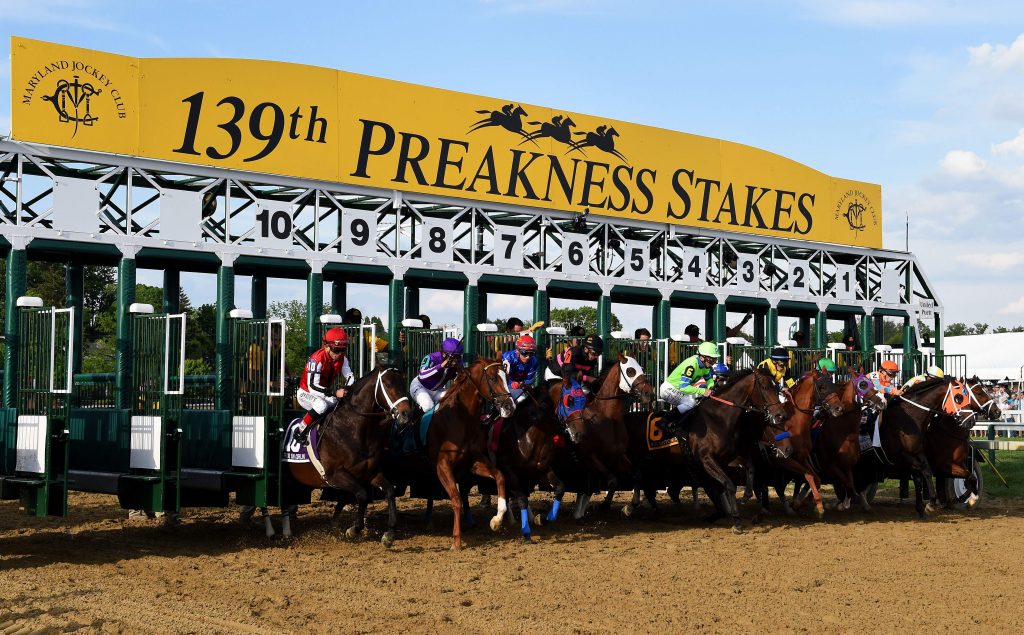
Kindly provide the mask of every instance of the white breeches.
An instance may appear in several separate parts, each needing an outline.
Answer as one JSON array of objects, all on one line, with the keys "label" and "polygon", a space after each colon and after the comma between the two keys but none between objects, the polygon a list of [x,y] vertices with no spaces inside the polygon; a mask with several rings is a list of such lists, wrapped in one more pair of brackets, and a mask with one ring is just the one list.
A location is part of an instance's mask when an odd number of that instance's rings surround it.
[{"label": "white breeches", "polygon": [[697,399],[691,395],[685,394],[667,382],[663,382],[659,388],[659,396],[667,403],[676,406],[679,413],[683,414],[697,405]]},{"label": "white breeches", "polygon": [[446,389],[442,388],[438,390],[434,391],[429,390],[422,385],[418,378],[414,378],[410,385],[410,395],[424,413],[434,408],[438,401],[442,399],[446,393]]},{"label": "white breeches", "polygon": [[313,411],[320,415],[322,415],[334,408],[337,403],[337,397],[328,397],[318,394],[306,391],[300,388],[297,392],[296,396],[299,403],[302,408],[309,411]]}]

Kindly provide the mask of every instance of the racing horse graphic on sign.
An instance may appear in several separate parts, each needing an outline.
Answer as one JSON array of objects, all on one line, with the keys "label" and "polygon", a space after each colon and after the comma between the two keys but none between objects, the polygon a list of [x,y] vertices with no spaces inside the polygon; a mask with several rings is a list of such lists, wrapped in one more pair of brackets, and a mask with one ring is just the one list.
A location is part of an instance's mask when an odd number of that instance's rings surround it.
[{"label": "racing horse graphic on sign", "polygon": [[[520,145],[527,140],[531,141],[541,138],[550,138],[572,147],[572,132],[571,128],[577,124],[569,117],[561,115],[557,115],[552,118],[550,122],[541,122],[535,121],[527,122],[531,125],[538,125],[541,127],[526,135],[524,141],[520,142]],[[581,148],[570,148],[578,151],[585,156],[586,154]]]},{"label": "racing horse graphic on sign", "polygon": [[502,106],[501,110],[490,111],[485,109],[475,111],[479,114],[488,115],[472,125],[467,134],[488,127],[498,126],[524,137],[537,145],[527,134],[523,129],[523,123],[522,118],[528,114],[520,105],[510,103]]},{"label": "racing horse graphic on sign", "polygon": [[624,162],[628,164],[626,157],[614,147],[614,138],[620,134],[612,127],[602,125],[597,127],[595,131],[591,132],[574,132],[573,135],[585,137],[570,144],[570,151],[575,150],[581,150],[586,147],[595,147],[600,150],[614,155]]}]

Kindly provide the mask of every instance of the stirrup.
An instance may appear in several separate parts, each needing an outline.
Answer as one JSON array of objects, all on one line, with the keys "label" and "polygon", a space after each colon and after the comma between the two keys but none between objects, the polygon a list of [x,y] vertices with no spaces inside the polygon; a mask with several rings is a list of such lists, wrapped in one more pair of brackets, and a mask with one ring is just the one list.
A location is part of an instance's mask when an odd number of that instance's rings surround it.
[{"label": "stirrup", "polygon": [[315,422],[307,425],[300,430],[296,432],[293,438],[294,440],[304,446],[308,444],[308,439],[311,427],[316,424]]}]

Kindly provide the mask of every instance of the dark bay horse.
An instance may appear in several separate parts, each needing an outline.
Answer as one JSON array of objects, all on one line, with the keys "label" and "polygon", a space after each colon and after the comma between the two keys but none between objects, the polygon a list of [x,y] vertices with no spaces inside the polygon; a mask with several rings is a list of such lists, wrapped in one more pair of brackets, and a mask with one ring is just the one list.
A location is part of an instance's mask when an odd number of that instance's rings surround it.
[{"label": "dark bay horse", "polygon": [[517,501],[520,512],[521,533],[525,542],[532,542],[531,517],[536,524],[543,524],[543,515],[532,516],[529,505],[529,495],[536,485],[548,484],[554,490],[556,499],[560,499],[565,490],[565,484],[555,473],[552,466],[557,450],[556,445],[564,445],[566,435],[559,425],[548,390],[542,386],[528,388],[524,394],[526,398],[519,403],[513,416],[503,427],[498,441],[496,454],[497,466],[505,476],[511,496]]},{"label": "dark bay horse", "polygon": [[[596,392],[585,408],[570,415],[565,422],[566,431],[580,458],[584,469],[604,479],[608,493],[602,505],[604,509],[610,508],[612,499],[618,487],[619,476],[639,477],[629,457],[629,436],[624,422],[627,399],[637,399],[647,405],[653,403],[655,392],[639,363],[633,358],[620,353],[617,362],[611,365],[595,385]],[[580,520],[584,515],[592,493],[589,489],[585,492],[579,492],[574,517]],[[555,382],[549,389],[553,402],[557,404],[565,385]],[[560,499],[556,497],[548,520],[556,520]]]},{"label": "dark bay horse", "polygon": [[[382,458],[394,420],[400,425],[407,424],[412,414],[412,406],[406,393],[401,375],[395,368],[378,368],[361,378],[352,385],[347,396],[320,427],[319,461],[323,469],[323,474],[311,463],[288,463],[291,475],[299,483],[315,488],[328,487],[351,492],[355,497],[358,507],[356,521],[345,533],[351,538],[358,536],[365,527],[365,512],[371,496],[370,486],[384,490],[388,504],[388,530],[382,538],[382,543],[388,546],[394,541],[394,529],[397,519],[394,487],[382,473]],[[290,522],[291,509],[283,514],[283,536],[291,536]],[[339,503],[335,513],[336,517],[343,505]]]},{"label": "dark bay horse", "polygon": [[[766,426],[781,428],[785,417],[785,411],[772,378],[761,370],[746,369],[732,372],[724,382],[717,383],[711,395],[700,402],[683,421],[682,439],[687,468],[704,488],[718,511],[712,520],[726,516],[732,517],[734,532],[742,531],[738,508],[735,496],[736,486],[727,473],[728,466],[736,460],[749,460]],[[742,423],[743,415],[749,412],[760,413],[760,417],[748,418]]]},{"label": "dark bay horse", "polygon": [[[936,480],[937,494],[949,507],[954,503],[965,503],[969,510],[977,503],[980,490],[976,473],[971,467],[974,460],[974,450],[970,443],[970,431],[976,420],[970,419],[960,422],[947,414],[936,419],[928,428],[925,435],[925,453]],[[996,402],[979,379],[975,377],[965,383],[969,395],[971,408],[976,415],[984,415],[993,420],[1000,420],[1001,413]],[[947,493],[947,485],[951,479],[964,479],[965,491],[960,497],[954,498]]]},{"label": "dark bay horse", "polygon": [[481,358],[460,372],[434,410],[427,436],[426,457],[415,456],[399,459],[389,464],[388,473],[396,475],[392,480],[410,483],[428,480],[434,473],[449,497],[453,512],[453,550],[462,548],[461,531],[463,511],[463,498],[460,494],[458,481],[469,473],[494,480],[498,495],[497,513],[489,522],[491,530],[498,531],[507,509],[504,475],[487,459],[485,432],[480,420],[484,405],[489,404],[501,417],[510,418],[516,407],[507,389],[507,379],[502,369],[501,359],[487,359]]}]

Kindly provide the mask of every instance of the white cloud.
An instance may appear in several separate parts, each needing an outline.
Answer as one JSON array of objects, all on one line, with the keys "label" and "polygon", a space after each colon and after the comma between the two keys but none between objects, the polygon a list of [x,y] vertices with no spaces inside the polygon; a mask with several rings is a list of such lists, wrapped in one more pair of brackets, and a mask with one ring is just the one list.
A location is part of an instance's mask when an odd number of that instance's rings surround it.
[{"label": "white cloud", "polygon": [[1024,296],[1022,296],[1015,301],[1008,304],[997,312],[1001,315],[1019,315],[1024,314]]},{"label": "white cloud", "polygon": [[997,272],[1007,271],[1024,262],[1024,254],[1018,253],[982,253],[980,254],[963,254],[955,257],[955,261],[980,269],[984,269]]},{"label": "white cloud", "polygon": [[982,174],[987,168],[987,163],[975,153],[971,151],[959,150],[950,150],[940,162],[940,167],[950,175],[963,177],[968,176],[974,176]]},{"label": "white cloud", "polygon": [[979,7],[980,3],[927,0],[798,0],[798,4],[803,11],[820,20],[834,23],[865,27],[917,26],[935,24],[998,23],[1003,21],[1022,14],[1020,3],[1007,0],[998,0]]},{"label": "white cloud", "polygon": [[1011,155],[1024,156],[1024,128],[1021,128],[1018,133],[1014,138],[992,145],[991,148],[992,153],[996,155]]},{"label": "white cloud", "polygon": [[499,294],[490,294],[487,299],[489,312],[500,316],[517,316],[524,318],[532,313],[532,298],[528,296]]},{"label": "white cloud", "polygon": [[978,46],[968,48],[971,64],[984,67],[989,67],[999,71],[1013,70],[1024,68],[1024,33],[1009,45],[984,43]]}]

